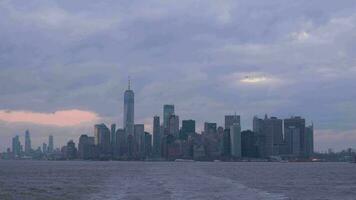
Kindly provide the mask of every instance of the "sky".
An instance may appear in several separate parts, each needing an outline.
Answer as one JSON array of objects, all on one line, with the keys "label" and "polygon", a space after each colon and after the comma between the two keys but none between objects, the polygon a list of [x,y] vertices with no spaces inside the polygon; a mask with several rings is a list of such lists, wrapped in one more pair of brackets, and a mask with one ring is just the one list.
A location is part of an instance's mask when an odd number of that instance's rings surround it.
[{"label": "sky", "polygon": [[76,0],[40,1],[0,0],[0,151],[11,146],[11,138],[19,134],[23,142],[25,129],[30,130],[34,148],[48,141],[48,135],[54,135],[55,146],[59,147],[71,139],[77,141],[81,134],[93,135],[94,123],[116,123],[122,128],[123,114],[123,95],[130,75],[135,96],[135,123],[144,123],[146,131],[151,131],[154,114],[162,116],[163,104],[174,104],[180,119],[196,119],[199,131],[205,121],[223,125],[224,115],[236,113],[241,115],[242,129],[251,129],[253,115],[262,116],[266,114],[282,118],[293,116],[303,116],[308,124],[314,122],[315,136],[315,150],[324,151],[330,148],[338,150],[356,146],[356,5],[354,0],[275,0],[271,1],[249,0],[215,1],[211,0],[163,0],[141,1],[132,0],[110,1]]}]

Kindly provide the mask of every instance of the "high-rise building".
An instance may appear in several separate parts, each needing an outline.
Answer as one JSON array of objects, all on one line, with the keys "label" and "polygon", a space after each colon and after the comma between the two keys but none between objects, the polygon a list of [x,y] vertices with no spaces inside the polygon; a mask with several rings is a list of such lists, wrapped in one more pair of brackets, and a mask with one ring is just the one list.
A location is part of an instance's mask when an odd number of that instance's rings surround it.
[{"label": "high-rise building", "polygon": [[174,109],[175,111],[174,105],[164,105],[163,112],[163,126],[166,130],[168,128],[169,120],[169,119],[172,114],[173,116],[175,112]]},{"label": "high-rise building", "polygon": [[153,121],[153,154],[156,156],[160,156],[161,143],[162,135],[161,137],[160,121],[160,117],[158,116],[154,116]]},{"label": "high-rise building", "polygon": [[48,152],[48,145],[45,143],[43,143],[42,146],[42,152],[45,154],[49,153]]},{"label": "high-rise building", "polygon": [[230,129],[231,126],[236,123],[239,124],[240,124],[240,116],[235,114],[236,115],[225,115],[225,129]]},{"label": "high-rise building", "polygon": [[113,149],[116,145],[116,140],[117,142],[116,137],[116,124],[111,124],[110,139],[111,145]]},{"label": "high-rise building", "polygon": [[152,135],[150,133],[146,132],[144,134],[144,157],[148,157],[151,156],[152,150]]},{"label": "high-rise building", "polygon": [[275,117],[268,118],[267,115],[263,121],[263,134],[265,137],[265,156],[279,155],[280,147],[283,143],[283,135],[282,120]]},{"label": "high-rise building", "polygon": [[78,150],[78,157],[85,160],[94,158],[94,152],[95,148],[94,143],[94,137],[90,137],[87,135],[81,135],[79,139]]},{"label": "high-rise building", "polygon": [[307,127],[306,127],[305,132],[306,144],[305,142],[306,152],[306,156],[309,157],[313,155],[314,153],[314,131],[313,124],[311,125]]},{"label": "high-rise building", "polygon": [[96,124],[94,127],[94,133],[95,141],[95,145],[97,145],[101,154],[106,154],[110,153],[111,148],[110,141],[110,131],[108,127],[104,124]]},{"label": "high-rise building", "polygon": [[168,129],[168,133],[176,138],[180,137],[179,136],[179,116],[175,115],[171,115],[169,119]]},{"label": "high-rise building", "polygon": [[195,124],[195,120],[189,119],[191,120],[182,120],[182,125],[180,133],[180,139],[187,140],[188,136],[191,135],[195,134],[196,130]]},{"label": "high-rise building", "polygon": [[298,127],[290,125],[289,126],[285,126],[284,130],[285,134],[285,138],[287,147],[287,152],[285,153],[296,156],[300,156],[301,154],[301,145],[300,147],[301,141],[301,131]]},{"label": "high-rise building", "polygon": [[31,141],[30,134],[29,130],[26,130],[25,135],[25,153],[26,155],[30,155],[32,150],[31,145]]},{"label": "high-rise building", "polygon": [[217,132],[217,124],[215,123],[205,122],[204,125],[204,134],[216,134]]},{"label": "high-rise building", "polygon": [[275,117],[270,117],[269,119],[267,115],[266,114],[264,119],[259,119],[256,115],[253,119],[253,131],[256,135],[256,140],[258,147],[259,156],[262,157],[267,157],[280,154],[281,145],[283,144],[283,135],[282,120]]},{"label": "high-rise building", "polygon": [[144,131],[144,124],[135,124],[134,127],[134,133],[133,137],[134,147],[134,153],[136,153],[136,155],[143,156],[144,152],[144,136],[145,138]]},{"label": "high-rise building", "polygon": [[21,144],[19,138],[19,137],[17,134],[16,136],[12,138],[12,150],[14,157],[20,157],[21,155]]},{"label": "high-rise building", "polygon": [[[286,153],[292,154],[294,155],[299,154],[299,156],[306,156],[306,150],[305,123],[305,119],[298,116],[294,117],[293,117],[286,119],[284,119],[284,130],[285,138],[289,151]],[[299,147],[296,146],[299,144]]]},{"label": "high-rise building", "polygon": [[125,155],[127,152],[127,137],[124,129],[117,129],[116,132],[116,147],[113,152],[116,157],[119,157]]},{"label": "high-rise building", "polygon": [[244,157],[253,158],[258,156],[256,140],[256,136],[254,132],[250,130],[246,130],[241,132],[242,150],[242,157]]},{"label": "high-rise building", "polygon": [[54,144],[53,135],[49,135],[48,142],[48,151],[49,153],[53,153],[54,149]]},{"label": "high-rise building", "polygon": [[241,129],[240,124],[234,123],[230,128],[230,132],[231,150],[231,156],[236,157],[240,157],[242,156],[241,139]]},{"label": "high-rise building", "polygon": [[75,146],[75,142],[74,144],[73,140],[71,140],[67,143],[66,150],[66,158],[70,160],[75,159],[77,156],[77,150]]},{"label": "high-rise building", "polygon": [[133,134],[134,130],[134,93],[132,89],[131,91],[130,81],[129,79],[128,89],[125,91],[124,96],[124,123],[123,121],[125,132],[126,130],[127,135],[132,134]]}]

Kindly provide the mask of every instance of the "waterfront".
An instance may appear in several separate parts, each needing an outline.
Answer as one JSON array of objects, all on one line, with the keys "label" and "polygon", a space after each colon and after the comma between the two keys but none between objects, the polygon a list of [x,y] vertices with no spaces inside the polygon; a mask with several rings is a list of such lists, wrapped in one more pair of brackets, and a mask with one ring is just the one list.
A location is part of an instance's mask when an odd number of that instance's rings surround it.
[{"label": "waterfront", "polygon": [[316,199],[337,199],[354,200],[356,195],[356,165],[348,163],[267,163],[241,162],[237,163],[215,162],[102,162],[67,161],[52,162],[44,161],[0,161],[0,199],[6,200],[19,199],[33,200],[52,199],[56,200],[69,199],[194,199],[299,199],[307,200]]}]

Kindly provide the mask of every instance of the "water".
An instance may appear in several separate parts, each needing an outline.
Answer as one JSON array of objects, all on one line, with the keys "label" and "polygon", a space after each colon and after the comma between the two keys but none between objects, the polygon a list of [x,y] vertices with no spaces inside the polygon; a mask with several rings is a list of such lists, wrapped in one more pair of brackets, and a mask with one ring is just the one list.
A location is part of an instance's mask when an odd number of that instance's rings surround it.
[{"label": "water", "polygon": [[0,200],[20,199],[33,200],[51,199],[55,200],[72,199],[86,200],[107,199],[197,199],[226,199],[253,200],[257,199],[270,200],[309,200],[313,199],[324,200],[356,200],[356,164],[342,163],[240,163],[208,162],[188,162],[184,163],[170,162],[102,162],[62,161],[58,162],[36,161],[0,161]]}]

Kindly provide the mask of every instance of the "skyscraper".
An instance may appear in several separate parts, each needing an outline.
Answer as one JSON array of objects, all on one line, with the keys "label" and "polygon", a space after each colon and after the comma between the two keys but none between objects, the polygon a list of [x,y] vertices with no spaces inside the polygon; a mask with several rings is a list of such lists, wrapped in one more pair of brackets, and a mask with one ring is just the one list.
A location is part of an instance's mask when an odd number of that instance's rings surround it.
[{"label": "skyscraper", "polygon": [[161,142],[162,136],[161,138],[160,121],[160,117],[158,116],[154,116],[153,121],[153,153],[155,156],[159,156],[160,154]]},{"label": "skyscraper", "polygon": [[163,126],[165,129],[169,127],[168,126],[170,116],[174,114],[175,113],[174,109],[175,111],[174,105],[164,105],[163,112]]},{"label": "skyscraper", "polygon": [[179,116],[172,114],[174,115],[170,115],[169,120],[168,128],[168,132],[169,134],[175,136],[173,137],[178,138],[179,136]]},{"label": "skyscraper", "polygon": [[204,125],[204,134],[213,134],[217,133],[217,124],[215,123],[205,122]]},{"label": "skyscraper", "polygon": [[21,153],[21,144],[19,138],[19,137],[17,134],[16,136],[12,138],[12,150],[14,157],[20,157]]},{"label": "skyscraper", "polygon": [[263,134],[265,137],[265,156],[279,155],[279,149],[283,142],[283,137],[282,120],[275,117],[272,117],[268,118],[267,115],[263,121]]},{"label": "skyscraper", "polygon": [[[289,151],[288,153],[295,155],[297,154],[298,151],[299,156],[305,156],[306,154],[306,148],[305,142],[306,144],[305,138],[306,140],[305,133],[305,119],[298,116],[294,117],[293,117],[286,119],[284,119],[284,130],[286,142],[288,146]],[[296,147],[297,143],[299,143],[299,147]]]},{"label": "skyscraper", "polygon": [[144,154],[144,133],[144,124],[135,124],[134,127],[134,135],[133,139],[134,145],[134,154],[135,152],[137,156],[138,155],[143,156]]},{"label": "skyscraper", "polygon": [[225,129],[230,129],[231,126],[235,123],[240,124],[240,116],[235,114],[236,115],[225,115]]},{"label": "skyscraper", "polygon": [[313,124],[311,125],[307,127],[306,126],[305,133],[305,142],[306,152],[306,156],[309,157],[313,155],[314,151],[314,133]]},{"label": "skyscraper", "polygon": [[81,135],[79,139],[78,148],[78,156],[80,159],[84,159],[84,160],[88,159],[92,159],[94,156],[94,137],[90,137],[86,135]]},{"label": "skyscraper", "polygon": [[31,153],[31,149],[32,151],[31,146],[31,140],[29,130],[26,130],[25,135],[25,153],[26,155],[30,155]]},{"label": "skyscraper", "polygon": [[49,135],[48,150],[49,153],[52,153],[54,149],[54,144],[53,135]]},{"label": "skyscraper", "polygon": [[108,127],[104,124],[96,124],[94,127],[95,145],[97,145],[99,148],[100,152],[104,154],[108,154],[109,153],[111,149],[110,140],[110,131]]},{"label": "skyscraper", "polygon": [[259,156],[262,157],[268,157],[274,155],[279,155],[281,150],[281,146],[283,143],[283,130],[282,126],[283,122],[282,120],[275,117],[270,117],[269,119],[267,115],[266,114],[264,119],[259,119],[259,118],[255,116],[253,120],[253,131],[256,135],[256,137],[258,148]]},{"label": "skyscraper", "polygon": [[133,134],[134,130],[134,93],[131,89],[131,84],[129,79],[128,88],[124,94],[124,123],[123,121],[125,132],[126,130],[127,135],[132,134]]},{"label": "skyscraper", "polygon": [[241,139],[241,129],[240,124],[235,123],[230,127],[230,131],[231,151],[231,156],[236,157],[241,157],[242,150]]},{"label": "skyscraper", "polygon": [[180,139],[186,140],[190,134],[191,135],[194,134],[196,130],[195,121],[196,120],[182,120],[182,127],[180,133]]}]

